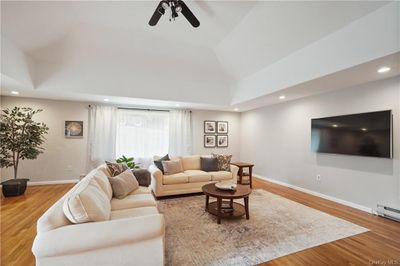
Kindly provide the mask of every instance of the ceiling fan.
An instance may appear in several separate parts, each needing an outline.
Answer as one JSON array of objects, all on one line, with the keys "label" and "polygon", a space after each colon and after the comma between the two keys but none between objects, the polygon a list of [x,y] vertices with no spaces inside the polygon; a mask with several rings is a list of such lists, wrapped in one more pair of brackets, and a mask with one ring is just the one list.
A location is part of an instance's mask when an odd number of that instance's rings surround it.
[{"label": "ceiling fan", "polygon": [[179,13],[182,13],[183,15],[189,22],[193,27],[199,27],[200,23],[198,20],[183,1],[181,0],[162,0],[158,5],[149,22],[150,27],[151,26],[155,26],[158,22],[162,15],[163,15],[167,12],[171,13],[170,14],[170,18],[169,19],[170,21],[175,20]]}]

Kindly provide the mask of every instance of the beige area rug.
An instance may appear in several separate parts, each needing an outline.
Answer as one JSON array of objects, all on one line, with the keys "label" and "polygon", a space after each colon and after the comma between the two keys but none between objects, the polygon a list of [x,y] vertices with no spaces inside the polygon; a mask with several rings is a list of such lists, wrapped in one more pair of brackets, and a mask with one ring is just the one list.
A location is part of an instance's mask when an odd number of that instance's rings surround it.
[{"label": "beige area rug", "polygon": [[[242,218],[232,220],[222,219],[220,226],[216,222],[216,218],[204,211],[205,195],[165,199],[158,201],[159,210],[164,214],[166,222],[166,265],[252,265],[343,238],[368,231],[367,229],[271,193],[261,190],[254,190],[250,196],[250,220]],[[210,202],[214,201],[210,197]]]}]

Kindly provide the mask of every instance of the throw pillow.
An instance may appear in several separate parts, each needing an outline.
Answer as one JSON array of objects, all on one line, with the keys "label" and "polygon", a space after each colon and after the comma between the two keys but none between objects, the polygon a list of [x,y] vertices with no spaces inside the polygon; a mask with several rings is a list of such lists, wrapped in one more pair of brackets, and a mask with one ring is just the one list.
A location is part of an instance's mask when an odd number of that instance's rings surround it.
[{"label": "throw pillow", "polygon": [[163,166],[162,161],[169,161],[170,159],[168,154],[163,157],[157,160],[154,160],[154,163],[157,167],[158,168],[162,171],[163,175],[164,173],[165,175]]},{"label": "throw pillow", "polygon": [[184,172],[183,171],[183,169],[181,160],[171,160],[169,161],[162,161],[162,164],[164,169],[165,175],[170,175],[180,173]]},{"label": "throw pillow", "polygon": [[126,170],[130,168],[125,164],[123,163],[115,163],[107,161],[105,161],[106,164],[111,176],[113,177],[118,175],[125,171]]},{"label": "throw pillow", "polygon": [[212,154],[214,158],[217,158],[218,162],[218,166],[220,171],[230,171],[230,164],[232,156],[233,155],[229,155],[215,154],[214,153]]},{"label": "throw pillow", "polygon": [[200,159],[201,169],[202,171],[211,172],[215,171],[219,171],[218,160],[217,158],[211,158],[201,157]]},{"label": "throw pillow", "polygon": [[94,178],[88,178],[81,181],[71,193],[67,195],[63,203],[63,211],[66,217],[73,223],[78,223],[93,222],[100,221],[109,220],[111,211],[111,206],[110,201],[107,196]]},{"label": "throw pillow", "polygon": [[114,177],[109,177],[109,181],[110,181],[113,192],[113,196],[119,199],[123,199],[125,197],[130,193],[135,190],[139,187],[139,184],[136,178],[130,169],[127,169],[122,173]]}]

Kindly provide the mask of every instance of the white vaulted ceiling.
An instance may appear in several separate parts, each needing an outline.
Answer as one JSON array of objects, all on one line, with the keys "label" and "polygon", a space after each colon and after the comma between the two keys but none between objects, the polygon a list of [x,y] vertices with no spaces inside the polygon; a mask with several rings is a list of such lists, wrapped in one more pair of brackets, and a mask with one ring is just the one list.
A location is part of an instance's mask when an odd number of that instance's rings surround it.
[{"label": "white vaulted ceiling", "polygon": [[[1,1],[2,72],[2,95],[13,89],[23,90],[26,96],[81,100],[109,98],[114,96],[115,102],[138,104],[164,103],[169,104],[181,103],[200,108],[231,108],[232,104],[240,105],[243,101],[243,108],[252,109],[251,101],[258,99],[256,105],[260,106],[260,100],[268,94],[294,86],[296,82],[304,82],[308,79],[298,77],[288,84],[267,79],[264,74],[299,52],[317,43],[322,50],[326,46],[322,41],[330,36],[341,47],[340,32],[349,27],[359,30],[354,25],[363,20],[372,21],[381,19],[380,13],[389,13],[387,35],[394,34],[388,30],[398,29],[390,23],[398,17],[399,4],[381,1],[371,2],[324,2],[213,1],[198,0],[185,2],[201,22],[200,28],[193,28],[182,15],[173,23],[163,16],[156,27],[149,27],[148,21],[157,5],[158,1],[56,1],[52,2],[32,1]],[[398,42],[392,47],[386,47],[371,57],[361,57],[341,65],[337,61],[324,75],[358,65],[400,51]],[[281,69],[278,76],[274,69],[272,76],[286,81],[285,74]],[[317,75],[305,75],[310,80],[321,76],[322,72]],[[353,38],[359,38],[356,31]]]}]

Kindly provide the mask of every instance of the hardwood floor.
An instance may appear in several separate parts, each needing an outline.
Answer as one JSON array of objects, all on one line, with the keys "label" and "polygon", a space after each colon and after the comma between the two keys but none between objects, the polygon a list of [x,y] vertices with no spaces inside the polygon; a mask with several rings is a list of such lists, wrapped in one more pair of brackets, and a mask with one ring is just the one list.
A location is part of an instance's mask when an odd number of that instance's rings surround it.
[{"label": "hardwood floor", "polygon": [[0,211],[1,215],[1,266],[9,265],[22,266],[35,264],[34,256],[31,251],[33,240],[36,234],[36,220],[52,205],[74,185],[72,183],[67,185],[32,186],[28,187],[24,196],[4,198],[1,193],[1,207]]},{"label": "hardwood floor", "polygon": [[[260,265],[371,265],[400,265],[400,223],[382,218],[342,205],[279,185],[254,178],[253,183],[254,188],[261,188],[289,199],[330,214],[367,228],[371,231],[285,256]],[[67,185],[36,186],[28,187],[25,196],[10,198],[1,197],[1,265],[34,265],[34,257],[30,250],[36,233],[36,220],[56,201],[74,185]]]}]

